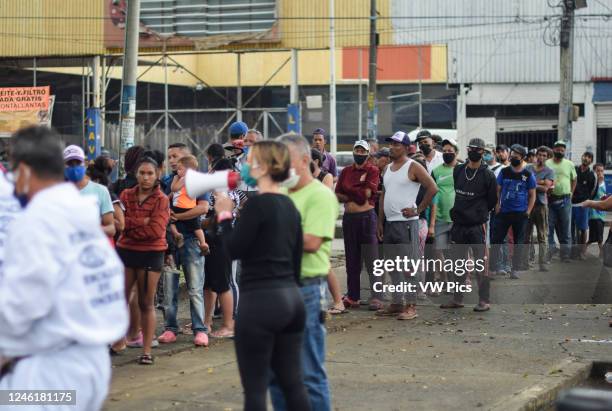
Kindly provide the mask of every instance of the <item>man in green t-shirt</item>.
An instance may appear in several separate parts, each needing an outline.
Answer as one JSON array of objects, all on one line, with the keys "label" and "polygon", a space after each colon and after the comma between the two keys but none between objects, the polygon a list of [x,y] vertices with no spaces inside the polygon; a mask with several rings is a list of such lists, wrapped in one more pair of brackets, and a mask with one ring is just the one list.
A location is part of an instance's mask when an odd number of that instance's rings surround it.
[{"label": "man in green t-shirt", "polygon": [[[444,163],[436,167],[432,171],[432,176],[438,187],[438,192],[435,196],[430,220],[429,235],[434,235],[434,246],[436,259],[444,260],[444,251],[448,249],[450,238],[450,233],[452,226],[452,220],[450,216],[450,210],[454,207],[455,195],[453,171],[457,163],[457,153],[458,149],[456,141],[452,137],[442,141],[442,154]],[[443,281],[446,281],[446,273],[438,273],[443,276]]]},{"label": "man in green t-shirt", "polygon": [[[302,349],[302,361],[304,377],[312,409],[327,411],[331,409],[329,386],[324,364],[325,358],[325,328],[322,321],[325,317],[326,278],[330,268],[331,244],[334,236],[336,220],[338,216],[339,206],[335,194],[318,180],[314,179],[310,170],[311,150],[308,142],[304,137],[294,134],[286,134],[277,139],[288,146],[291,158],[291,166],[296,175],[288,180],[289,195],[301,215],[302,222],[304,250],[301,267],[301,285],[300,290],[303,297],[306,311],[306,319]],[[270,386],[272,402],[275,410],[287,410],[282,392],[274,378]]]},{"label": "man in green t-shirt", "polygon": [[571,197],[576,186],[576,173],[575,166],[570,160],[564,159],[567,144],[563,141],[556,141],[553,147],[553,158],[546,161],[546,166],[553,170],[555,177],[555,184],[549,197],[549,214],[548,218],[549,224],[548,240],[549,246],[549,260],[555,245],[554,235],[556,230],[559,234],[560,250],[560,257],[563,262],[569,262],[571,251],[571,222],[572,208]]}]

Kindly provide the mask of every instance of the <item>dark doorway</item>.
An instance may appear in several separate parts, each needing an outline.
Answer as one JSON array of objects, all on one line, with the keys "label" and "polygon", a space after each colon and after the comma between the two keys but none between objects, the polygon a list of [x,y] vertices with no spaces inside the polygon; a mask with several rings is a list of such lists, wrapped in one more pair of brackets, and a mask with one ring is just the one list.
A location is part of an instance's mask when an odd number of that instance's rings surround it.
[{"label": "dark doorway", "polygon": [[536,148],[543,145],[551,147],[557,139],[558,134],[556,130],[547,130],[543,131],[530,131],[508,132],[497,132],[497,144],[504,144],[509,147],[514,144],[520,144],[529,149]]},{"label": "dark doorway", "polygon": [[603,163],[606,169],[612,169],[612,128],[597,128],[597,162]]}]

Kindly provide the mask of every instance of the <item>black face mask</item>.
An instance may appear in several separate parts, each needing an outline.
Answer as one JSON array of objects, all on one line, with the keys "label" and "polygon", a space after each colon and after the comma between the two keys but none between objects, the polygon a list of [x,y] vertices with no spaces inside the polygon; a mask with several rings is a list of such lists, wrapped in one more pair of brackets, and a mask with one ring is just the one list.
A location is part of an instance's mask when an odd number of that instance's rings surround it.
[{"label": "black face mask", "polygon": [[522,160],[517,158],[511,158],[510,162],[513,167],[517,167],[521,164]]},{"label": "black face mask", "polygon": [[361,165],[367,160],[368,156],[369,155],[365,155],[353,154],[353,156],[354,160],[357,165]]},{"label": "black face mask", "polygon": [[468,157],[470,161],[475,162],[481,161],[482,155],[480,152],[475,151],[469,151],[468,153]]},{"label": "black face mask", "polygon": [[428,155],[431,153],[432,149],[430,145],[426,144],[423,144],[419,145],[419,148],[422,153],[427,156]]},{"label": "black face mask", "polygon": [[454,153],[443,153],[443,161],[447,164],[449,164],[453,162],[456,156],[456,154]]},{"label": "black face mask", "polygon": [[564,153],[560,152],[554,152],[553,154],[556,159],[560,159],[564,158]]}]

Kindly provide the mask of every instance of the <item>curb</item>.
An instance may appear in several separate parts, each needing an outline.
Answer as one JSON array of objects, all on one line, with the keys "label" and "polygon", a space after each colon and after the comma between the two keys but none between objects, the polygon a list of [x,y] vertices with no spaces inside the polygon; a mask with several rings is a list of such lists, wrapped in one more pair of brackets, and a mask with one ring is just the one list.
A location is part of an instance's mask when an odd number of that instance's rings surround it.
[{"label": "curb", "polygon": [[506,410],[535,411],[545,409],[549,409],[554,403],[559,393],[564,390],[575,386],[587,379],[591,373],[592,363],[579,361],[571,358],[567,358],[554,366],[547,375],[543,376],[540,382],[532,386],[505,397],[492,406],[491,409],[499,411]]}]

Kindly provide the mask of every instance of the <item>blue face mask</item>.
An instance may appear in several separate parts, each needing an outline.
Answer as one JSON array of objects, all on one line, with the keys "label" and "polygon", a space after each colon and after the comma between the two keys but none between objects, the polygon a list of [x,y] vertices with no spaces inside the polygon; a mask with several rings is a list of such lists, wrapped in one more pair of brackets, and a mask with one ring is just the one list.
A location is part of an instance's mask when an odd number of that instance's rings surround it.
[{"label": "blue face mask", "polygon": [[246,184],[251,187],[256,187],[257,185],[257,180],[250,175],[250,171],[251,167],[250,164],[246,163],[242,165],[240,176],[241,174],[241,176],[242,181]]},{"label": "blue face mask", "polygon": [[22,208],[26,208],[27,204],[28,204],[29,200],[26,194],[18,194],[14,189],[13,195],[17,200]]},{"label": "blue face mask", "polygon": [[[29,181],[25,185],[24,189],[26,192],[22,193],[18,193],[16,189],[16,185],[13,191],[13,195],[19,203],[21,207],[22,208],[26,208],[27,205],[29,201],[27,193],[28,189],[29,191]],[[13,174],[12,182],[14,186],[18,178],[18,173],[17,171],[13,173]],[[25,169],[26,178],[29,180],[29,169]]]},{"label": "blue face mask", "polygon": [[249,148],[249,146],[244,146],[243,149],[243,153],[245,156],[248,155],[249,151],[250,146]]},{"label": "blue face mask", "polygon": [[493,158],[492,154],[488,153],[485,153],[483,157],[483,160],[486,162],[488,162],[492,160]]},{"label": "blue face mask", "polygon": [[65,168],[65,178],[69,181],[75,183],[83,180],[86,171],[85,166],[81,165],[78,165],[74,166],[70,166]]}]

